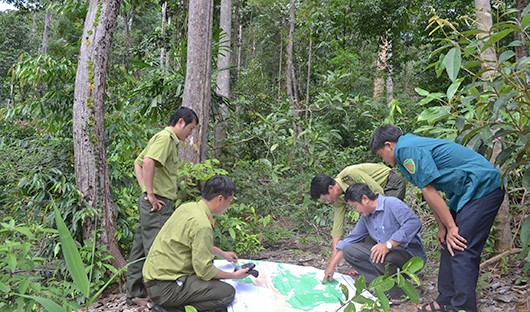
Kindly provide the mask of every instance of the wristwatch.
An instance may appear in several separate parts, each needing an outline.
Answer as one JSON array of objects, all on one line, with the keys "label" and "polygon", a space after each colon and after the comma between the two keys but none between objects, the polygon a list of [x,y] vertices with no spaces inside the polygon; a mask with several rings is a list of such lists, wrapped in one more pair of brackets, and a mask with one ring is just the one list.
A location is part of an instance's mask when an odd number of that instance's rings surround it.
[{"label": "wristwatch", "polygon": [[393,246],[391,242],[389,241],[387,241],[386,244],[386,248],[390,250],[394,247]]}]

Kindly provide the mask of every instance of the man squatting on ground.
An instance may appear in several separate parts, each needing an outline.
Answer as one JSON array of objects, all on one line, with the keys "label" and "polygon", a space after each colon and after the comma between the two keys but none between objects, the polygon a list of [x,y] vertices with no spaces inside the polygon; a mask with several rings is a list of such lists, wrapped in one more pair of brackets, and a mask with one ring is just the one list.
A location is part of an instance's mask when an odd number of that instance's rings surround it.
[{"label": "man squatting on ground", "polygon": [[347,205],[344,196],[346,189],[353,183],[366,183],[374,193],[382,194],[386,196],[392,196],[404,200],[406,189],[406,181],[401,175],[396,173],[384,164],[366,163],[360,164],[352,165],[345,168],[339,173],[335,179],[323,174],[318,175],[313,178],[310,189],[310,195],[313,200],[317,200],[321,199],[334,204],[334,217],[333,226],[331,234],[332,238],[332,257],[335,253],[337,244],[344,234],[344,225]]},{"label": "man squatting on ground", "polygon": [[[368,284],[377,277],[385,273],[385,267],[389,264],[389,274],[393,274],[415,255],[426,261],[426,256],[420,236],[421,222],[417,215],[402,201],[397,198],[374,194],[372,190],[365,183],[355,183],[346,188],[345,201],[358,212],[361,216],[352,231],[339,241],[336,247],[337,251],[332,257],[325,270],[323,282],[332,281],[336,265],[344,258],[360,274],[365,276]],[[397,285],[396,286],[387,292],[389,296],[395,302],[405,294]],[[371,237],[371,241],[365,241],[365,237]]]},{"label": "man squatting on ground", "polygon": [[174,202],[177,198],[177,192],[178,178],[176,173],[180,161],[178,155],[178,147],[179,141],[184,141],[190,134],[199,121],[195,112],[189,108],[181,107],[171,116],[167,127],[154,135],[149,141],[146,147],[135,160],[134,165],[137,180],[142,190],[138,205],[139,215],[139,223],[136,230],[132,247],[129,257],[129,263],[135,262],[128,267],[127,278],[127,291],[126,295],[128,304],[146,305],[149,301],[142,277],[142,269],[144,261],[139,259],[146,257],[154,239],[162,226],[174,211]]},{"label": "man squatting on ground", "polygon": [[[418,307],[418,311],[444,311],[448,310],[473,312],[477,311],[476,290],[481,254],[498,210],[504,198],[500,171],[481,155],[466,147],[450,141],[422,137],[411,134],[403,134],[401,130],[391,124],[377,127],[372,136],[370,146],[372,153],[379,155],[389,165],[398,167],[408,181],[420,188],[423,196],[429,205],[438,225],[437,242],[441,249],[441,254],[438,277],[438,296],[434,302]],[[443,192],[448,199],[447,203],[439,192]]]},{"label": "man squatting on ground", "polygon": [[226,307],[235,299],[235,288],[219,279],[241,279],[248,276],[249,268],[240,269],[234,272],[228,272],[217,269],[213,263],[214,255],[222,257],[229,261],[237,262],[238,258],[234,252],[226,252],[213,246],[214,230],[214,223],[211,215],[220,215],[226,211],[233,199],[236,187],[230,178],[223,176],[214,176],[207,181],[202,192],[202,199],[198,202],[187,203],[180,206],[173,214],[164,225],[157,236],[150,250],[143,269],[143,274],[148,293],[152,301],[156,303],[152,311],[184,311],[185,305],[191,305],[199,311],[226,311]]}]

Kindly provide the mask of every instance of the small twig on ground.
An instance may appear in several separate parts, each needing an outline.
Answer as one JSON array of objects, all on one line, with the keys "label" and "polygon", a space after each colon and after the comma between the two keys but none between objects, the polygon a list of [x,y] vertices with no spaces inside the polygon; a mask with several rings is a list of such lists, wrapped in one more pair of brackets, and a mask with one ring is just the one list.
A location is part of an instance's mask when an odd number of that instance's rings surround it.
[{"label": "small twig on ground", "polygon": [[487,260],[480,264],[480,269],[483,269],[488,266],[498,261],[502,258],[508,256],[518,253],[519,253],[523,250],[520,248],[515,248],[506,251]]}]

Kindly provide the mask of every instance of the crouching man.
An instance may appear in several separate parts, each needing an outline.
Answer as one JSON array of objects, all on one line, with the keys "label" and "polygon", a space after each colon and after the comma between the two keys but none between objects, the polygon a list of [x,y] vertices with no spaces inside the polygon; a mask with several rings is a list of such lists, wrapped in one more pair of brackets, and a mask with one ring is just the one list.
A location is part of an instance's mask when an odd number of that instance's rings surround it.
[{"label": "crouching man", "polygon": [[213,215],[220,215],[226,211],[233,199],[236,187],[230,178],[223,176],[214,176],[207,181],[202,192],[202,199],[198,202],[187,203],[182,205],[177,209],[163,226],[155,239],[145,262],[143,270],[144,283],[147,289],[148,295],[155,304],[152,311],[184,311],[184,306],[189,305],[194,307],[199,311],[226,311],[226,307],[234,300],[235,290],[232,286],[218,279],[240,279],[248,276],[248,268],[241,269],[235,272],[228,272],[217,269],[213,263],[215,254],[232,262],[238,262],[236,253],[223,251],[213,245],[214,229]]},{"label": "crouching man", "polygon": [[[326,269],[323,282],[332,280],[336,266],[343,257],[360,274],[365,276],[368,284],[377,277],[385,273],[385,267],[389,264],[389,273],[393,274],[415,255],[426,261],[425,253],[419,233],[421,228],[421,222],[415,213],[403,202],[397,198],[374,194],[370,188],[364,183],[356,183],[349,186],[346,191],[345,201],[359,213],[361,217],[351,232],[335,246],[337,251],[331,259]],[[397,285],[387,293],[394,303],[398,303],[404,293]],[[365,242],[364,239],[368,236],[372,238],[372,242]]]}]

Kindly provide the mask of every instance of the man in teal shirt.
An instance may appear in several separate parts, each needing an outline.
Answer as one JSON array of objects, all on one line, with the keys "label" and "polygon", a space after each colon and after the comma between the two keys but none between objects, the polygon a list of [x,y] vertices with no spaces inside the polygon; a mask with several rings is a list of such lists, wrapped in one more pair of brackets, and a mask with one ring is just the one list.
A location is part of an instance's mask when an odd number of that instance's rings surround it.
[{"label": "man in teal shirt", "polygon": [[[463,310],[468,312],[477,311],[476,298],[476,288],[479,270],[480,257],[496,215],[504,197],[501,180],[501,173],[483,156],[468,148],[450,141],[422,137],[409,134],[404,135],[396,126],[386,125],[376,128],[370,142],[371,152],[380,156],[391,166],[397,165],[407,180],[420,188],[423,196],[429,205],[437,222],[439,229],[436,237],[441,250],[440,266],[438,276],[438,288],[439,294],[435,301],[421,307],[421,311]],[[447,204],[439,192],[443,192],[448,200]]]},{"label": "man in teal shirt", "polygon": [[139,259],[146,257],[153,241],[161,227],[174,211],[174,202],[177,198],[178,184],[177,170],[180,162],[178,155],[178,145],[187,138],[198,123],[198,118],[195,112],[189,108],[181,107],[171,116],[168,126],[153,136],[148,143],[146,147],[135,160],[134,165],[137,180],[143,193],[140,197],[138,206],[139,214],[139,223],[135,233],[133,244],[129,257],[129,262],[135,262],[128,267],[127,276],[127,300],[128,304],[147,305],[148,301],[147,294],[142,278],[142,268],[144,261]]},{"label": "man in teal shirt", "polygon": [[148,293],[152,301],[156,303],[153,311],[183,311],[186,305],[192,306],[199,311],[226,311],[226,307],[235,299],[235,289],[230,285],[218,279],[239,279],[247,277],[249,268],[240,269],[234,272],[228,272],[218,269],[213,265],[214,255],[220,256],[231,262],[238,262],[236,253],[223,251],[213,245],[214,229],[213,215],[220,215],[226,211],[233,199],[236,187],[230,178],[223,176],[214,176],[207,181],[202,192],[202,199],[198,202],[187,203],[180,206],[163,226],[156,238],[150,250],[143,269],[143,274]]}]

